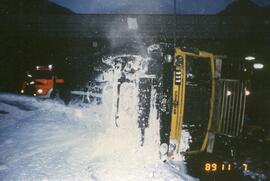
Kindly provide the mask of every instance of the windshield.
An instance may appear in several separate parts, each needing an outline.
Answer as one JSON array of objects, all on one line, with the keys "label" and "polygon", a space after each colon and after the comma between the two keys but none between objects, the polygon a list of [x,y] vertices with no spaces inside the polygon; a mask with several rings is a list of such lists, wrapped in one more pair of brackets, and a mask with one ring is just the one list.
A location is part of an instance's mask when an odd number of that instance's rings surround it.
[{"label": "windshield", "polygon": [[40,70],[38,71],[33,71],[28,74],[27,75],[27,76],[32,78],[35,79],[52,79],[52,72],[50,71],[44,70]]}]

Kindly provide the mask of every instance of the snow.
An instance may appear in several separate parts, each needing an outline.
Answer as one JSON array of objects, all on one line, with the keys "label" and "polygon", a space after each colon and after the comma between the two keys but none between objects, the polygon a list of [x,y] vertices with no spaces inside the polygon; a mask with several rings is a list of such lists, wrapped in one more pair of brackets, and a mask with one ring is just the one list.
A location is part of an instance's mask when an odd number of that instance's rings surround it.
[{"label": "snow", "polygon": [[128,17],[127,20],[128,25],[128,29],[133,29],[134,30],[138,29],[138,25],[137,20],[136,18],[132,18]]},{"label": "snow", "polygon": [[[45,181],[63,180],[68,181],[99,180],[122,181],[155,180],[161,181],[170,180],[196,180],[188,175],[187,175],[184,161],[163,163],[159,157],[159,122],[156,118],[156,111],[154,103],[155,95],[155,91],[152,92],[152,96],[149,126],[146,131],[144,146],[141,146],[141,134],[137,124],[138,108],[138,77],[143,74],[143,69],[137,68],[131,83],[126,82],[122,84],[120,94],[118,128],[115,123],[116,99],[116,88],[119,72],[113,67],[105,73],[108,83],[104,88],[101,105],[92,104],[87,107],[81,107],[76,105],[66,106],[60,101],[50,100],[41,100],[30,97],[0,93],[0,180],[40,180]],[[145,60],[141,57],[137,57],[141,61]]]}]

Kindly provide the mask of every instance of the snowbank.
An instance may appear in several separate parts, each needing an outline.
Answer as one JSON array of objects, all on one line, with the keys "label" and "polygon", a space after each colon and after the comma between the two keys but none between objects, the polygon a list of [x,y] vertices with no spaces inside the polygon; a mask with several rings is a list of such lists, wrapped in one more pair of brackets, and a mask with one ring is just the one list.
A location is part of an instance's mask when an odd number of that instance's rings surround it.
[{"label": "snowbank", "polygon": [[[0,180],[83,180],[186,180],[187,176],[184,169],[179,170],[161,162],[156,155],[156,151],[150,146],[142,147],[138,144],[137,129],[134,125],[122,123],[119,128],[104,119],[107,115],[103,114],[104,105],[93,105],[89,108],[67,107],[54,101],[39,101],[32,98],[7,94],[2,94],[0,97],[0,110],[5,111],[7,114],[0,114]],[[25,108],[36,107],[33,109],[19,109],[22,104]]]},{"label": "snowbank", "polygon": [[0,94],[0,180],[51,180],[79,181],[88,180],[132,181],[149,180],[167,181],[194,180],[186,174],[185,166],[183,162],[170,163],[165,164],[159,158],[159,122],[156,118],[156,112],[154,103],[155,95],[154,90],[152,94],[151,109],[149,119],[149,126],[145,132],[144,141],[144,147],[141,146],[141,132],[138,126],[137,120],[138,114],[138,77],[143,72],[138,69],[136,63],[128,67],[139,70],[130,78],[131,82],[124,82],[121,87],[119,103],[117,126],[115,121],[117,89],[117,81],[120,75],[121,75],[117,69],[105,71],[108,83],[104,88],[102,104],[98,105],[93,104],[87,107],[71,106],[67,107],[59,102],[50,100],[40,100],[30,97],[8,94]]}]

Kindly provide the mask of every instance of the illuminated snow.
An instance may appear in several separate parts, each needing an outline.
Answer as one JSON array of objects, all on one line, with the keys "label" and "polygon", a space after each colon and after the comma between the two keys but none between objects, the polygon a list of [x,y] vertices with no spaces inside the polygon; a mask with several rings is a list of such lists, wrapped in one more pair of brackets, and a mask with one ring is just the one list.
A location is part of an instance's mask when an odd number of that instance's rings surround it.
[{"label": "illuminated snow", "polygon": [[[142,67],[144,59],[141,57],[137,57],[133,65],[137,71],[131,79],[133,79],[132,83],[122,83],[120,95],[118,128],[115,124],[116,98],[116,87],[120,72],[114,67],[106,72],[104,77],[108,81],[104,88],[102,97],[103,101],[99,106],[94,104],[84,108],[76,106],[71,106],[67,107],[58,102],[49,100],[39,100],[29,97],[7,94],[0,94],[0,110],[8,114],[0,114],[0,180],[76,180],[80,181],[87,180],[108,180],[112,181],[141,180],[173,180],[177,181],[182,180],[194,180],[186,174],[184,162],[164,163],[159,159],[159,120],[156,119],[155,98],[155,91],[152,92],[152,96],[149,126],[146,131],[144,146],[141,148],[140,141],[141,135],[137,125],[138,107],[138,77],[145,73]],[[112,60],[116,57],[110,57],[108,61]]]}]

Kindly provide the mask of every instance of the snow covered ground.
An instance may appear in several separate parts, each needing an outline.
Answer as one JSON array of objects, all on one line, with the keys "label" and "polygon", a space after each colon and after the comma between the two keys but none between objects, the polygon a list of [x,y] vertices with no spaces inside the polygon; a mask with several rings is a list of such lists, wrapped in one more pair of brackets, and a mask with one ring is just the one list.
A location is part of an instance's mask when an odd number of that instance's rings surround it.
[{"label": "snow covered ground", "polygon": [[[54,181],[55,180],[75,181],[92,180],[126,181],[155,180],[161,181],[166,180],[170,181],[195,180],[195,179],[186,174],[184,161],[162,163],[159,157],[159,120],[156,119],[155,98],[155,91],[152,92],[151,109],[149,117],[149,125],[145,131],[144,144],[142,148],[141,143],[141,131],[138,127],[138,77],[144,73],[140,67],[143,60],[141,57],[136,57],[124,67],[120,67],[124,64],[113,64],[114,57],[107,59],[112,65],[112,69],[108,70],[102,77],[107,82],[102,95],[102,104],[94,104],[84,107],[77,105],[66,106],[58,100],[41,100],[30,97],[11,94],[0,94],[0,179],[5,181],[14,180]],[[117,86],[122,71],[126,72],[126,77],[130,80],[127,82],[123,82],[118,96]],[[119,111],[116,110],[117,101],[116,97],[120,97],[119,106]],[[118,116],[117,123],[115,120],[115,114],[117,112]],[[133,72],[131,75],[127,72]]]},{"label": "snow covered ground", "polygon": [[[60,103],[49,100],[38,100],[33,98],[9,94],[0,94],[0,180],[76,180],[80,181],[85,180],[170,180],[192,180],[192,178],[185,174],[185,169],[184,164],[179,162],[177,167],[173,167],[160,161],[157,152],[154,147],[154,143],[146,139],[150,144],[142,148],[138,142],[138,129],[132,124],[121,123],[119,128],[116,128],[114,122],[110,121],[106,112],[108,108],[107,105],[92,105],[87,108],[83,108],[75,106],[67,107]],[[156,136],[151,139],[155,140]]]},{"label": "snow covered ground", "polygon": [[[102,88],[102,104],[91,104],[87,106],[74,105],[66,106],[59,100],[41,100],[29,97],[11,94],[0,94],[0,180],[24,180],[45,181],[62,180],[69,181],[97,180],[124,181],[157,180],[159,181],[166,180],[170,181],[175,180],[195,180],[186,173],[185,165],[183,161],[162,163],[159,157],[159,120],[157,120],[157,113],[155,103],[155,91],[151,91],[151,106],[148,126],[145,131],[143,148],[141,145],[142,138],[141,131],[138,127],[139,79],[145,76],[145,67],[146,59],[140,56],[122,55],[124,56],[108,57],[102,61],[112,67],[106,71],[97,80],[105,83]],[[125,80],[121,83],[121,87],[119,80]]]}]

